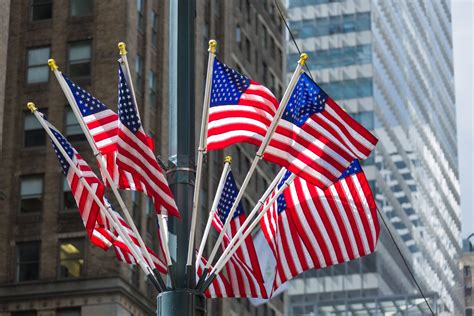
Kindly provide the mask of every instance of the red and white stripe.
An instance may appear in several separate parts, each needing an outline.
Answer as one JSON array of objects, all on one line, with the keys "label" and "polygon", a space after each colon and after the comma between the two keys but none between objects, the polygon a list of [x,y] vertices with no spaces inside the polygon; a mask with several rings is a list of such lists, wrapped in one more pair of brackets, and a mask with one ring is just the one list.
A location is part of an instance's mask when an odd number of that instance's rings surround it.
[{"label": "red and white stripe", "polygon": [[[219,298],[232,297],[232,288],[230,285],[228,280],[222,274],[218,274],[207,289],[205,290],[204,294],[206,298]],[[201,256],[201,260],[197,263],[196,272],[196,276],[197,274],[196,280],[199,280],[207,263],[206,257]]]},{"label": "red and white stripe", "polygon": [[264,155],[264,159],[283,166],[304,179],[323,189],[330,187],[354,159],[366,159],[375,147],[378,139],[349,115],[329,97],[324,110],[309,117],[304,124],[300,127],[286,120],[281,119]]},{"label": "red and white stripe", "polygon": [[[315,267],[314,263],[301,239],[295,226],[289,218],[286,211],[278,213],[276,200],[267,212],[262,218],[260,223],[262,231],[276,259],[276,267],[275,276],[272,293],[287,281],[307,270]],[[276,194],[273,192],[266,201],[264,205],[268,205],[269,200]]]},{"label": "red and white stripe", "polygon": [[[71,166],[69,169],[66,178],[68,185],[70,186],[72,195],[73,195],[79,210],[84,225],[89,236],[91,236],[95,227],[98,215],[100,211],[100,207],[94,200],[93,196],[96,195],[99,200],[103,200],[104,196],[105,188],[84,159],[74,150],[75,153],[73,158],[73,162],[80,172],[78,175]],[[80,181],[81,176],[88,183],[92,190],[90,193]]]},{"label": "red and white stripe", "polygon": [[247,142],[259,145],[269,127],[279,105],[278,101],[270,90],[264,86],[252,80],[249,86],[241,96],[237,104],[222,105],[210,107],[208,121],[208,127],[207,150],[213,150],[222,149],[230,145],[241,142]]},{"label": "red and white stripe", "polygon": [[367,255],[374,252],[379,234],[379,225],[376,212],[376,207],[369,184],[363,172],[350,175],[340,180],[324,191],[299,178],[284,192],[288,207],[288,214],[292,219],[317,268],[324,267],[348,261]]},{"label": "red and white stripe", "polygon": [[106,228],[97,226],[94,230],[92,235],[90,238],[91,243],[95,246],[100,248],[106,251],[107,250],[112,246],[116,238],[115,234]]},{"label": "red and white stripe", "polygon": [[[233,297],[253,297],[266,298],[268,297],[265,289],[263,278],[253,242],[252,236],[249,236],[225,265],[226,272],[233,290]],[[230,242],[230,239],[235,235],[242,224],[245,220],[245,215],[240,215],[231,221],[227,232],[224,236],[222,247],[223,251],[227,247]],[[220,219],[216,213],[213,219],[213,225],[219,234],[222,231],[223,225]]]}]

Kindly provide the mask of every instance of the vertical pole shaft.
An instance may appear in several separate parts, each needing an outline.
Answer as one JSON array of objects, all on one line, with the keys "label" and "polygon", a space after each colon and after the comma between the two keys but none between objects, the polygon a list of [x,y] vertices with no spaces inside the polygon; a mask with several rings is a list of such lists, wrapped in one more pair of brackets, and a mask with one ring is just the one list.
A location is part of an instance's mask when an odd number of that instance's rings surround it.
[{"label": "vertical pole shaft", "polygon": [[157,315],[204,315],[204,298],[191,289],[191,283],[194,289],[195,276],[194,265],[186,269],[189,234],[191,223],[191,215],[195,175],[195,127],[194,122],[195,118],[194,111],[195,100],[194,79],[194,48],[195,0],[169,0],[170,12],[176,14],[170,14],[170,60],[176,59],[176,63],[170,63],[169,73],[173,74],[169,85],[176,85],[178,90],[174,96],[170,94],[170,106],[176,106],[169,111],[176,111],[176,122],[170,122],[170,133],[175,133],[176,137],[171,143],[176,145],[176,151],[171,154],[176,154],[175,166],[170,172],[170,186],[173,192],[182,217],[180,221],[170,217],[170,235],[175,240],[170,240],[174,245],[173,253],[175,261],[174,272],[176,288],[170,291],[159,294],[157,300]]}]

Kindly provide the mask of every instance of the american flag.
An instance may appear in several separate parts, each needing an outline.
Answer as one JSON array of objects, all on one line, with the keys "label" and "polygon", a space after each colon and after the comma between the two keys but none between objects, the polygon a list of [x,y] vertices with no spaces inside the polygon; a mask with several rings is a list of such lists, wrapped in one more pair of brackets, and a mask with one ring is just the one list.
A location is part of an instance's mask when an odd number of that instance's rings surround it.
[{"label": "american flag", "polygon": [[[83,120],[97,147],[102,156],[108,172],[111,176],[115,184],[121,189],[137,191],[147,193],[147,188],[145,184],[137,174],[118,167],[116,162],[118,135],[118,115],[90,93],[75,83],[63,74],[61,74],[69,91],[65,92],[74,96],[75,106],[78,108]],[[105,170],[100,169],[105,184],[109,185],[105,175]],[[154,200],[154,194],[149,196]],[[160,208],[158,208],[157,213],[159,212]]]},{"label": "american flag", "polygon": [[104,250],[108,250],[113,244],[116,238],[115,234],[111,231],[103,227],[97,226],[94,229],[93,233],[90,237],[90,240],[93,245],[100,248]]},{"label": "american flag", "polygon": [[[105,187],[91,169],[87,163],[61,133],[51,124],[46,120],[42,114],[38,112],[40,114],[40,118],[44,121],[67,155],[72,161],[75,166],[78,170],[78,173],[71,167],[66,159],[52,140],[52,144],[69,186],[76,202],[83,222],[89,237],[92,236],[100,210],[100,206],[95,202],[93,196],[96,195],[99,200],[103,201],[104,197]],[[91,188],[92,192],[89,192],[80,180],[82,177]]]},{"label": "american flag", "polygon": [[279,103],[270,90],[256,82],[239,73],[221,62],[216,58],[213,65],[212,83],[210,99],[210,105],[208,121],[208,128],[207,149],[212,150],[221,149],[238,142],[249,142],[257,145],[262,141],[278,107]]},{"label": "american flag", "polygon": [[[260,222],[262,231],[274,255],[276,262],[276,270],[272,292],[272,294],[283,284],[297,275],[307,270],[315,267],[313,261],[302,240],[298,234],[297,228],[290,219],[287,210],[286,200],[283,194],[280,194],[276,200],[270,207],[266,214],[262,218]],[[288,170],[282,178],[272,193],[265,202],[264,207],[267,205],[291,174]]]},{"label": "american flag", "polygon": [[153,153],[153,140],[145,134],[140,119],[137,107],[132,97],[129,85],[122,69],[122,65],[119,61],[118,111],[119,117],[117,151],[116,162],[119,168],[128,172],[144,186],[140,189],[153,198],[155,205],[155,209],[159,214],[164,208],[170,216],[180,216],[172,193],[168,185],[166,178]]},{"label": "american flag", "polygon": [[[358,161],[354,160],[341,176],[336,183],[324,191],[300,178],[296,178],[283,192],[261,221],[261,227],[277,259],[277,276],[274,286],[274,290],[289,279],[310,268],[322,268],[352,260],[374,252],[379,233],[379,226],[376,214],[376,208],[369,184]],[[291,173],[287,171],[286,178]]]},{"label": "american flag", "polygon": [[[232,288],[228,280],[222,274],[218,274],[207,289],[205,290],[204,294],[206,298],[219,298],[232,297]],[[204,269],[207,263],[207,259],[203,256],[201,256],[201,260],[198,262],[196,262],[196,283],[201,277]],[[197,250],[196,255],[197,257]]]},{"label": "american flag", "polygon": [[368,157],[377,143],[377,139],[367,130],[349,115],[330,98],[321,88],[304,73],[300,77],[291,96],[276,130],[264,155],[266,160],[285,166],[290,171],[319,187],[325,189],[335,182],[342,173],[354,159],[364,159]]},{"label": "american flag", "polygon": [[368,182],[358,161],[354,160],[338,180],[330,187],[324,191],[312,185],[301,178],[297,178],[285,192],[285,198],[288,204],[288,212],[293,221],[317,268],[324,267],[352,260],[374,252],[379,234],[379,225],[376,212],[376,205]]},{"label": "american flag", "polygon": [[[233,290],[232,296],[236,297],[255,297],[266,298],[267,294],[264,285],[263,277],[260,269],[260,265],[255,250],[252,237],[248,236],[243,244],[238,248],[236,252],[226,264],[226,271]],[[236,185],[232,172],[228,171],[224,186],[212,224],[219,234],[223,230],[223,224],[227,219],[231,208],[239,191]],[[223,250],[230,243],[230,239],[237,233],[246,217],[240,202],[230,222],[229,228],[224,236],[222,246]]]}]

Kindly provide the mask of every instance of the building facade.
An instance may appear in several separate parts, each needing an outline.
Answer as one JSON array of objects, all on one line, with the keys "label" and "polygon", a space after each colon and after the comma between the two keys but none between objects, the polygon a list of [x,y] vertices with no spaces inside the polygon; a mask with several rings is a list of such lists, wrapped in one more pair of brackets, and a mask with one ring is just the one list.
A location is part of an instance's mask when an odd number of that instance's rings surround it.
[{"label": "building facade", "polygon": [[[140,270],[117,261],[112,251],[105,252],[90,245],[71,195],[66,186],[56,157],[39,125],[25,107],[27,101],[33,101],[55,126],[67,136],[85,159],[97,171],[92,154],[59,86],[47,65],[48,58],[54,58],[61,70],[111,108],[116,110],[118,42],[127,42],[128,55],[144,128],[154,139],[157,152],[164,163],[173,158],[172,132],[175,127],[170,121],[169,59],[168,54],[170,1],[147,0],[109,1],[79,0],[58,1],[52,0],[32,0],[28,1],[2,1],[0,5],[1,41],[6,44],[0,48],[0,140],[1,147],[0,192],[0,212],[3,219],[0,223],[0,315],[154,315],[156,294]],[[218,55],[221,60],[271,88],[279,96],[283,91],[285,54],[283,25],[276,13],[273,1],[212,1],[198,0],[196,8],[195,58],[196,62],[196,140],[199,134],[207,53],[208,39],[215,38],[218,42]],[[222,168],[224,154],[234,155],[234,169],[238,181],[242,180],[257,149],[250,146],[237,146],[224,152],[209,153],[205,167],[197,241],[202,232]],[[229,299],[208,301],[208,315],[279,315],[282,309],[282,296],[257,309],[244,299]],[[156,237],[155,220],[147,199],[141,195],[128,193],[123,195],[147,244],[154,244]],[[261,164],[243,201],[248,210],[272,179],[273,167]]]},{"label": "building facade", "polygon": [[[439,314],[461,315],[463,303],[458,284],[462,282],[457,261],[461,255],[460,238],[460,197],[458,173],[450,1],[322,0],[290,0],[288,10],[291,29],[301,50],[309,53],[308,66],[312,75],[321,87],[360,122],[373,131],[380,140],[374,155],[364,162],[364,168],[371,183],[377,203],[417,279]],[[319,271],[312,271],[293,283],[289,291],[290,313],[295,315],[306,308],[316,315],[324,315],[346,310],[349,316],[358,311],[411,311],[423,314],[427,311],[411,278],[381,222],[381,236],[375,253],[365,258]],[[288,73],[292,72],[292,65],[297,58],[297,48],[290,42],[288,46]]]}]

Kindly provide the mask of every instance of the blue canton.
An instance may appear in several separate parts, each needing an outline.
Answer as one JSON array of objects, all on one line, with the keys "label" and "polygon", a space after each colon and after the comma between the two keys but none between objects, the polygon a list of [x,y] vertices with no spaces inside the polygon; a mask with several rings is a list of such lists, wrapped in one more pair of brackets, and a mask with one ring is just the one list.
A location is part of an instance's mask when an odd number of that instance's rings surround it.
[{"label": "blue canton", "polygon": [[86,117],[86,116],[100,112],[106,110],[107,108],[103,103],[88,92],[73,82],[63,74],[63,76],[71,91],[81,112],[82,116]]},{"label": "blue canton", "polygon": [[[226,179],[224,186],[218,205],[218,209],[217,213],[222,223],[225,223],[234,202],[237,196],[239,191],[236,185],[232,172],[230,171]],[[239,203],[233,217],[233,219],[245,213],[240,202]]]},{"label": "blue canton", "polygon": [[[66,140],[66,138],[55,129],[51,127],[49,127],[55,137],[60,143],[71,160],[73,160],[74,155],[75,151],[71,144]],[[60,151],[52,141],[53,148],[55,152],[63,170],[63,171],[66,176],[70,167],[70,166],[66,159],[62,154]]]},{"label": "blue canton", "polygon": [[282,118],[298,126],[302,126],[307,119],[312,115],[324,111],[325,106],[328,96],[321,88],[304,73],[303,73],[299,79],[295,87],[283,114]]},{"label": "blue canton", "polygon": [[341,180],[352,175],[357,173],[362,172],[362,168],[358,160],[357,159],[352,162],[351,163],[348,167],[341,175],[338,179]]},{"label": "blue canton", "polygon": [[141,124],[137,110],[132,97],[131,92],[121,67],[119,66],[119,84],[118,91],[119,89],[118,102],[118,113],[120,121],[123,124],[130,130],[135,133],[141,128]]},{"label": "blue canton", "polygon": [[215,58],[213,67],[212,84],[210,99],[210,107],[222,105],[226,105],[237,104],[241,96],[250,84],[250,79],[217,60],[217,58]]},{"label": "blue canton", "polygon": [[[278,213],[280,213],[286,210],[287,206],[286,200],[284,196],[284,193],[283,192],[278,196],[277,201],[277,209]],[[286,171],[286,172],[283,177],[280,181],[277,186],[277,190],[281,188],[292,173],[290,171]]]}]

